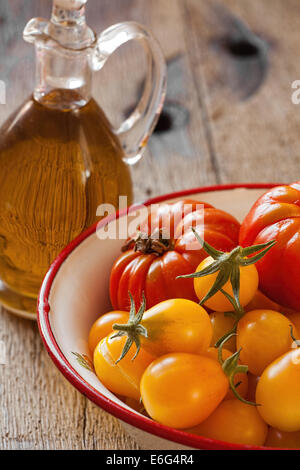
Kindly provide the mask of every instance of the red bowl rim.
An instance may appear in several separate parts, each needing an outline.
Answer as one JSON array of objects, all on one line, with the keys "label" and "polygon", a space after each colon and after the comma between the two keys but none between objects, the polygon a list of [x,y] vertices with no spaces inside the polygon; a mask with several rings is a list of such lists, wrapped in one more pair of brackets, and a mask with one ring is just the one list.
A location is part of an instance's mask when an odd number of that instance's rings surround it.
[{"label": "red bowl rim", "polygon": [[[70,364],[61,351],[53,335],[49,319],[50,306],[48,300],[54,279],[62,264],[73,251],[86,239],[96,231],[97,227],[102,227],[110,221],[136,209],[138,204],[132,207],[105,218],[93,225],[68,244],[57,257],[50,267],[43,281],[38,298],[37,313],[38,325],[41,337],[48,353],[56,366],[69,382],[79,391],[97,405],[107,412],[131,425],[156,436],[191,448],[207,450],[270,450],[270,447],[243,445],[234,444],[198,436],[162,425],[146,417],[138,415],[125,408],[103,395],[82,378]],[[149,199],[142,204],[146,206],[159,203],[169,199],[184,197],[198,193],[242,188],[251,189],[268,189],[280,185],[280,183],[243,183],[237,184],[217,185],[197,188],[165,194],[161,196]]]}]

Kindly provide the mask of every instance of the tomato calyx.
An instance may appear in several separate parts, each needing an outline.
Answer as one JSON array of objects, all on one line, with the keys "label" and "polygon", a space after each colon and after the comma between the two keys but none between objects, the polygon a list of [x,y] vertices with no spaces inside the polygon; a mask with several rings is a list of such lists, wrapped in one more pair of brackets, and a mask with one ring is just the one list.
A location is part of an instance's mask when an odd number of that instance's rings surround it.
[{"label": "tomato calyx", "polygon": [[117,331],[117,333],[111,337],[112,339],[117,337],[128,336],[121,354],[116,363],[120,362],[126,355],[134,342],[136,346],[136,352],[132,359],[133,360],[136,358],[140,350],[141,344],[139,336],[141,335],[147,338],[148,336],[147,329],[142,325],[140,323],[143,317],[146,307],[146,300],[143,292],[142,297],[142,303],[137,313],[136,311],[135,302],[130,292],[129,291],[130,302],[131,306],[129,314],[129,320],[127,324],[114,324],[112,329]]},{"label": "tomato calyx", "polygon": [[164,236],[163,230],[159,229],[154,231],[151,235],[140,231],[136,239],[130,239],[122,248],[122,252],[126,251],[131,248],[144,254],[153,254],[157,256],[161,256],[167,251],[173,249],[174,245],[173,241],[170,237]]},{"label": "tomato calyx", "polygon": [[230,280],[232,287],[234,298],[238,308],[241,308],[239,299],[240,283],[240,266],[248,266],[254,264],[258,261],[275,245],[276,241],[274,240],[264,244],[255,245],[244,248],[240,246],[235,247],[230,253],[220,251],[214,248],[202,239],[194,228],[191,228],[196,238],[208,255],[214,259],[214,262],[200,271],[191,274],[179,276],[179,278],[198,278],[219,272],[212,287],[200,302],[200,306],[203,304],[218,292]]},{"label": "tomato calyx", "polygon": [[236,335],[234,332],[225,338],[220,344],[218,348],[218,360],[223,370],[224,374],[228,377],[230,389],[231,389],[235,397],[244,403],[250,405],[255,406],[259,406],[255,402],[251,402],[245,399],[238,393],[237,389],[240,384],[241,383],[235,384],[234,381],[236,375],[242,373],[247,374],[248,370],[248,366],[239,364],[241,348],[230,356],[227,359],[223,360],[222,355],[223,347],[226,342],[232,337]]}]

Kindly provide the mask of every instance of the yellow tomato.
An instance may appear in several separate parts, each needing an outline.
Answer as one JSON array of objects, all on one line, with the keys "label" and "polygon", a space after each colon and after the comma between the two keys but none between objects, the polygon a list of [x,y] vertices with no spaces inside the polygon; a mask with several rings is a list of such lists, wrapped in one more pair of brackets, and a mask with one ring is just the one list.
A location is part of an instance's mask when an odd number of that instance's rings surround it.
[{"label": "yellow tomato", "polygon": [[203,422],[197,426],[186,431],[212,439],[238,444],[245,445],[261,446],[264,444],[268,430],[267,426],[260,416],[255,406],[248,405],[236,399],[223,401],[211,415]]},{"label": "yellow tomato", "polygon": [[[248,378],[247,373],[238,373],[235,375],[234,382],[235,385],[239,384],[237,388],[238,393],[241,397],[246,398],[248,390]],[[213,347],[211,347],[202,355],[204,355],[218,361],[218,349]],[[232,355],[232,352],[224,348],[222,348],[222,359],[225,360]],[[231,399],[235,398],[235,397],[231,389],[229,389],[224,399]]]},{"label": "yellow tomato", "polygon": [[258,410],[265,422],[271,426],[281,431],[288,432],[293,432],[300,431],[300,408],[299,404],[300,390],[300,348],[293,349],[278,358],[265,369],[258,382],[256,393],[256,402],[261,405]]},{"label": "yellow tomato", "polygon": [[141,348],[137,357],[133,361],[132,359],[136,351],[136,347],[133,343],[129,351],[129,354],[116,364],[116,362],[120,356],[127,338],[123,337],[112,338],[112,334],[99,342],[94,351],[94,366],[96,374],[105,387],[106,387],[113,393],[132,398],[136,400],[140,400],[140,392],[139,388],[142,375],[146,368],[156,358]]},{"label": "yellow tomato", "polygon": [[[257,291],[259,279],[255,265],[250,265],[248,266],[243,266],[239,267],[240,271],[240,304],[243,306],[247,305],[252,299]],[[200,301],[202,300],[211,288],[216,280],[218,273],[216,273],[203,276],[205,277],[194,278],[194,287],[196,294]],[[233,309],[232,305],[222,292],[219,291],[215,294],[203,304],[212,310],[221,312],[230,311]],[[207,267],[215,261],[210,255],[201,262],[196,270],[197,273]],[[232,287],[229,280],[223,287],[224,291],[233,296]]]},{"label": "yellow tomato", "polygon": [[228,380],[219,363],[211,358],[199,355],[180,353],[173,353],[159,358],[150,364],[142,376],[140,387],[142,400],[146,410],[150,417],[162,424],[180,429],[194,426],[206,419],[226,396],[229,385]]},{"label": "yellow tomato", "polygon": [[98,318],[92,326],[89,333],[88,342],[89,348],[92,354],[93,354],[95,348],[99,342],[101,340],[113,332],[113,324],[118,323],[126,323],[128,320],[128,312],[118,311],[113,311],[105,314]]},{"label": "yellow tomato", "polygon": [[[241,349],[240,358],[242,363],[247,364],[251,373],[259,377],[266,367],[275,359],[289,350],[293,341],[291,337],[291,322],[283,315],[278,312],[267,310],[255,310],[245,314],[239,322],[237,329],[237,348]],[[293,327],[296,335],[296,329]]]},{"label": "yellow tomato", "polygon": [[300,449],[300,432],[283,432],[271,427],[268,432],[267,438],[264,446],[272,447],[288,449]]},{"label": "yellow tomato", "polygon": [[[212,337],[211,346],[214,346],[218,340],[224,336],[227,333],[233,329],[235,323],[235,319],[231,316],[227,316],[222,312],[214,312],[210,314],[210,318],[212,325],[213,329],[213,333]],[[232,336],[226,343],[226,348],[232,352],[236,352],[236,337]]]},{"label": "yellow tomato", "polygon": [[[157,356],[173,352],[200,353],[206,350],[210,346],[212,335],[212,327],[208,313],[197,303],[190,300],[182,299],[170,299],[159,303],[146,311],[143,315],[141,322],[136,325],[134,331],[131,326],[128,336],[132,338],[133,335],[139,339],[144,349]],[[140,326],[147,330],[144,336],[140,331]],[[117,329],[122,330],[123,325],[118,325]],[[123,329],[124,333],[128,332],[128,329]]]}]

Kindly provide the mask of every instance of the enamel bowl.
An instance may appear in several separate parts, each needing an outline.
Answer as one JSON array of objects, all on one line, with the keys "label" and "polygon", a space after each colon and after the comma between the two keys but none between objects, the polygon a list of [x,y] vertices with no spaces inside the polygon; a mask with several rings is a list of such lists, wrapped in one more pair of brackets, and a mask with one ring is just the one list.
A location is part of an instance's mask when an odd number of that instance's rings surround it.
[{"label": "enamel bowl", "polygon": [[[111,310],[108,291],[110,270],[114,261],[119,254],[125,240],[101,239],[97,236],[97,227],[93,226],[68,245],[53,263],[44,279],[39,296],[38,309],[38,320],[41,336],[52,360],[65,377],[72,383],[74,387],[103,409],[120,419],[124,427],[143,449],[247,449],[256,447],[236,445],[205,438],[169,428],[159,424],[131,409],[104,387],[95,374],[79,365],[72,351],[89,355],[87,341],[90,327],[100,314]],[[254,184],[252,185],[219,186],[195,189],[167,195],[147,201],[146,205],[179,200],[187,197],[207,202],[232,214],[241,221],[258,197],[275,184]],[[123,220],[127,211],[102,219],[98,226],[98,230],[104,227],[109,229],[110,225]]]}]

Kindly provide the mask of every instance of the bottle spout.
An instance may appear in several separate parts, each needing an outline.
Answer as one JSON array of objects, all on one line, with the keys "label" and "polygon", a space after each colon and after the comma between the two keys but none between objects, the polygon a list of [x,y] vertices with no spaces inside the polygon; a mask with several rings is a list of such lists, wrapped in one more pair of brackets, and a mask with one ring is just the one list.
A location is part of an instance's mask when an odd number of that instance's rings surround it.
[{"label": "bottle spout", "polygon": [[36,70],[37,75],[34,96],[35,100],[49,107],[57,109],[73,109],[84,106],[91,98],[92,77],[91,58],[97,43],[95,33],[87,26],[85,18],[85,5],[88,0],[54,0],[51,20],[36,18],[29,21],[23,33],[25,41],[35,44],[36,52],[36,59],[37,63]]},{"label": "bottle spout", "polygon": [[87,27],[86,23],[85,12],[85,6],[88,0],[53,0],[52,16],[50,22],[54,25],[64,27],[66,28]]},{"label": "bottle spout", "polygon": [[86,4],[88,0],[54,0],[54,4],[63,8],[71,10],[74,9],[78,9],[85,5]]},{"label": "bottle spout", "polygon": [[63,47],[67,47],[73,49],[81,49],[89,47],[96,41],[96,35],[88,26],[86,22],[85,7],[87,0],[54,0],[51,19],[49,25],[49,33],[53,39],[60,43]]},{"label": "bottle spout", "polygon": [[30,43],[35,43],[36,40],[42,41],[51,40],[51,39],[57,43],[62,47],[75,50],[81,50],[93,46],[96,40],[96,34],[90,29],[86,23],[85,10],[85,6],[88,0],[53,0],[53,6],[51,18],[50,20],[39,18],[35,18],[29,21],[23,33],[24,40]]}]

